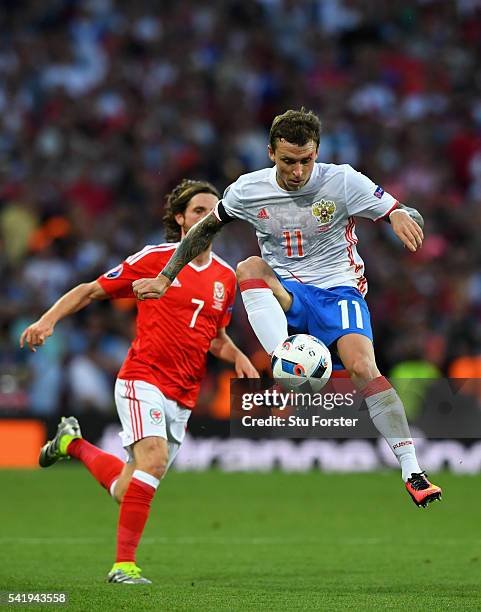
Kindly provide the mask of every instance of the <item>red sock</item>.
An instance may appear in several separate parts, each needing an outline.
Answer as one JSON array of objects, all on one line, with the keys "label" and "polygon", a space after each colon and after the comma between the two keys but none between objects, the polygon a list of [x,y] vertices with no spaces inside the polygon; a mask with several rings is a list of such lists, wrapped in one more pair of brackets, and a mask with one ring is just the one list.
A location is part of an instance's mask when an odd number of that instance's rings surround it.
[{"label": "red sock", "polygon": [[383,376],[379,376],[369,382],[361,391],[364,397],[366,398],[386,390],[392,389],[392,386],[388,380]]},{"label": "red sock", "polygon": [[112,484],[119,476],[125,464],[116,457],[103,451],[81,438],[75,438],[68,446],[67,451],[69,455],[78,459],[84,464],[94,477],[108,492]]},{"label": "red sock", "polygon": [[116,562],[135,562],[135,554],[149,514],[152,500],[157,488],[136,478],[135,473],[131,480],[121,503],[118,526],[117,537],[117,557]]}]

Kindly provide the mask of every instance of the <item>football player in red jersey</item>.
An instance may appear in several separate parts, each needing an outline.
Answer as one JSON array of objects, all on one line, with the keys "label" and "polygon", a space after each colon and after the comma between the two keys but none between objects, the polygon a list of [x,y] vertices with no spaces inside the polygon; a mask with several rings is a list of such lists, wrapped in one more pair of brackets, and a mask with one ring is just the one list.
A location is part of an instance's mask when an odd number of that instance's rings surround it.
[{"label": "football player in red jersey", "polygon": [[[236,290],[235,272],[208,247],[180,273],[166,299],[138,301],[136,336],[118,375],[115,387],[115,401],[122,427],[121,437],[128,456],[125,464],[116,457],[102,451],[82,438],[76,417],[62,418],[55,437],[42,448],[39,459],[41,467],[48,467],[64,457],[73,456],[82,461],[96,479],[120,504],[117,538],[117,558],[107,580],[118,583],[149,583],[135,563],[136,550],[149,514],[151,502],[159,483],[174,459],[183,440],[188,419],[195,405],[206,364],[207,352],[234,365],[237,377],[258,377],[258,373],[249,360],[231,340],[224,329],[229,323]],[[134,296],[131,282],[142,277],[153,276],[165,265],[189,229],[214,208],[220,195],[209,182],[184,179],[168,196],[164,221],[169,244],[149,245],[91,283],[80,284],[64,295],[34,323],[24,330],[20,339],[20,346],[27,344],[33,352],[51,335],[57,322],[68,315],[76,312],[95,300]]]}]

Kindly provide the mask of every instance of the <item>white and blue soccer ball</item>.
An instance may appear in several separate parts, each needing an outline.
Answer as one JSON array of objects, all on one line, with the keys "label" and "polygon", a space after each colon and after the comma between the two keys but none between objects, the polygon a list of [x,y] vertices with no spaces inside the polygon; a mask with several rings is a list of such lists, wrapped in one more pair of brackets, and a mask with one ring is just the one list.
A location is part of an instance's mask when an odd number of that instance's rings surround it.
[{"label": "white and blue soccer ball", "polygon": [[288,390],[307,392],[318,392],[327,384],[332,372],[332,360],[330,352],[324,343],[312,335],[304,334],[297,334],[288,337],[276,347],[272,355],[272,366],[273,376],[283,389]]}]

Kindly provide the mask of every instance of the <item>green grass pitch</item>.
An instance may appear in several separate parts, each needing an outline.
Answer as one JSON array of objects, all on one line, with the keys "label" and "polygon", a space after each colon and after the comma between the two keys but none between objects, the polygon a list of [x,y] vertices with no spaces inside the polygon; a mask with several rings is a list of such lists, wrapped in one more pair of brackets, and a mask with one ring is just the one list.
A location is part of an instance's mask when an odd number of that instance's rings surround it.
[{"label": "green grass pitch", "polygon": [[114,558],[117,507],[81,465],[73,463],[36,471],[0,471],[0,591],[67,591],[71,597],[68,606],[55,606],[60,610],[268,610],[481,610],[481,490],[478,477],[439,474],[434,480],[445,488],[444,500],[425,510],[417,509],[408,497],[397,473],[336,475],[313,472],[306,474],[227,474],[214,471],[203,473],[170,473],[160,486],[138,555],[138,563],[154,582],[152,586],[110,585],[103,582]]}]

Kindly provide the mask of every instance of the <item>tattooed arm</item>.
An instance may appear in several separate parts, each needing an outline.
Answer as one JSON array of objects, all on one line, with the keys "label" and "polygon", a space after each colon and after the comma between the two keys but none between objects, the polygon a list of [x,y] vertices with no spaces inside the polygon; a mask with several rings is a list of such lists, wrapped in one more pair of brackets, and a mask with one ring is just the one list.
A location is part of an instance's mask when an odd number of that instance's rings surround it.
[{"label": "tattooed arm", "polygon": [[164,268],[156,278],[146,279],[140,279],[133,282],[133,291],[138,299],[144,299],[149,298],[158,299],[163,295],[183,267],[204,251],[210,246],[215,235],[223,226],[224,222],[218,219],[213,211],[192,227],[181,242]]},{"label": "tattooed arm", "polygon": [[160,273],[172,282],[184,266],[204,251],[210,246],[215,235],[221,228],[223,224],[215,215],[212,211],[207,216],[193,226],[188,232],[177,248],[165,267]]}]

